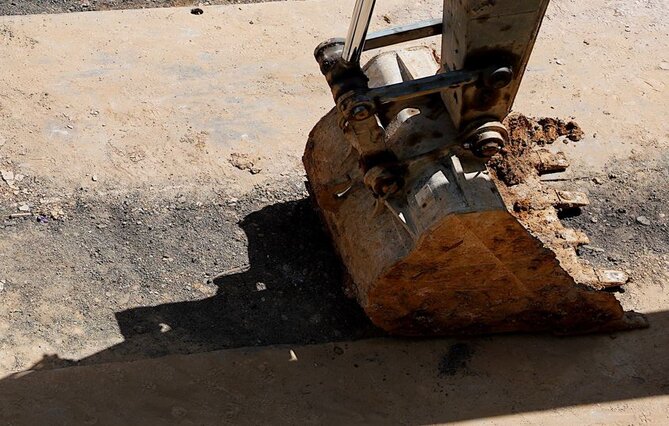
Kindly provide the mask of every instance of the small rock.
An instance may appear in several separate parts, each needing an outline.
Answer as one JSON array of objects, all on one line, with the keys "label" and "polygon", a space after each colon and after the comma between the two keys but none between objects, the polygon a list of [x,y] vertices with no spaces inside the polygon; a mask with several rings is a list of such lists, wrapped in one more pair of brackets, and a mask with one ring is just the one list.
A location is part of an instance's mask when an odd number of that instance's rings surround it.
[{"label": "small rock", "polygon": [[31,216],[33,215],[29,212],[23,212],[21,213],[14,213],[9,215],[10,219],[21,218]]},{"label": "small rock", "polygon": [[3,180],[9,184],[14,181],[15,177],[13,172],[11,171],[2,170],[1,172],[0,170],[0,176],[1,174]]},{"label": "small rock", "polygon": [[18,182],[23,181],[23,180],[25,177],[24,175],[20,174],[15,174],[14,179],[14,180]]},{"label": "small rock", "polygon": [[265,283],[259,282],[257,284],[256,282],[256,287],[257,291],[263,291],[267,290],[267,287]]},{"label": "small rock", "polygon": [[24,212],[28,212],[30,211],[30,207],[26,204],[24,204],[18,207],[18,209],[19,211]]},{"label": "small rock", "polygon": [[260,160],[260,157],[254,157],[244,153],[231,153],[229,161],[232,165],[240,170],[245,170],[254,175],[259,173],[263,170],[257,165]]},{"label": "small rock", "polygon": [[659,64],[659,68],[662,70],[669,71],[669,62],[662,62]]},{"label": "small rock", "polygon": [[65,213],[63,209],[58,207],[57,208],[51,209],[49,213],[52,219],[57,220],[62,219],[65,215]]},{"label": "small rock", "polygon": [[68,129],[73,129],[73,125],[69,124],[66,126]]},{"label": "small rock", "polygon": [[95,226],[99,229],[104,229],[108,226],[105,224],[98,224]]},{"label": "small rock", "polygon": [[640,224],[641,224],[645,226],[649,226],[651,225],[651,221],[646,217],[644,216],[640,216],[636,218],[636,221]]},{"label": "small rock", "polygon": [[558,59],[556,59],[555,62],[557,65],[564,65],[564,62],[562,60]]},{"label": "small rock", "polygon": [[98,177],[97,175],[93,175],[91,179],[92,179],[92,181],[96,182],[98,181]]},{"label": "small rock", "polygon": [[598,219],[595,217],[591,217],[591,222],[594,223],[598,223]]},{"label": "small rock", "polygon": [[0,280],[0,291],[3,291],[5,286],[6,282],[5,280]]},{"label": "small rock", "polygon": [[602,180],[596,177],[592,179],[593,183],[595,183],[597,185],[601,185],[603,184]]},{"label": "small rock", "polygon": [[295,362],[299,360],[298,359],[296,353],[292,350],[290,350],[289,353],[290,353],[290,357],[289,361],[291,362]]}]

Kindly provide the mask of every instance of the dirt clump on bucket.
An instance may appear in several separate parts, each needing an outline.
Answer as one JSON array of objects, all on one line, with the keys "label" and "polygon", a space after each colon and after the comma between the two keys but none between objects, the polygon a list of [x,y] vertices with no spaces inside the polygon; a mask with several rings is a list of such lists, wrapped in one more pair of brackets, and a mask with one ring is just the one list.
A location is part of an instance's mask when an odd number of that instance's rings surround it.
[{"label": "dirt clump on bucket", "polygon": [[495,172],[497,178],[509,186],[517,185],[524,182],[534,171],[534,167],[530,154],[535,148],[552,144],[557,140],[562,137],[574,142],[579,141],[583,138],[584,134],[579,125],[573,121],[566,121],[556,118],[534,118],[519,114],[511,114],[503,121],[509,132],[509,141],[496,155],[492,157],[489,163],[490,168]]}]

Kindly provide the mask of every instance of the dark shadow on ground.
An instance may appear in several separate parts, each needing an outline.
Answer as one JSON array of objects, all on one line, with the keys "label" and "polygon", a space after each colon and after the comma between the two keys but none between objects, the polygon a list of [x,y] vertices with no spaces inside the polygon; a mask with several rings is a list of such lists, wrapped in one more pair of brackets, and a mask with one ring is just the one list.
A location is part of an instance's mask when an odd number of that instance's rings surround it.
[{"label": "dark shadow on ground", "polygon": [[[95,411],[91,418],[118,418],[119,412],[104,407],[127,407],[128,422],[156,414],[144,407],[154,404],[176,406],[178,411],[221,419],[229,414],[226,404],[235,404],[234,415],[243,415],[246,422],[266,420],[276,413],[279,423],[293,415],[334,420],[357,419],[359,423],[392,422],[423,424],[485,418],[517,413],[656,396],[669,394],[669,311],[649,314],[651,329],[620,334],[562,338],[547,336],[521,336],[483,337],[456,342],[452,339],[434,340],[360,339],[379,336],[380,332],[372,326],[357,303],[342,294],[340,263],[308,199],[268,206],[245,217],[240,224],[248,236],[249,269],[216,278],[217,295],[203,300],[129,309],[116,316],[125,341],[77,362],[47,356],[34,370],[76,365],[85,366],[13,375],[0,381],[0,414],[20,423],[23,417],[33,424],[58,412],[72,423],[86,420],[81,413]],[[290,344],[305,363],[288,363],[287,350],[267,348],[252,347]],[[170,412],[146,421],[170,420]],[[242,347],[248,349],[207,354],[202,353]],[[150,359],[175,354],[191,354],[185,357]],[[98,365],[110,362],[140,360],[135,363]],[[211,401],[211,407],[203,410],[204,401]],[[40,409],[22,409],[25,403]],[[338,341],[333,345],[310,345]]]},{"label": "dark shadow on ground", "polygon": [[342,288],[342,272],[341,265],[310,201],[305,199],[271,205],[246,216],[240,224],[247,236],[249,266],[237,272],[213,279],[218,290],[215,296],[201,300],[135,308],[116,313],[116,318],[125,341],[75,363],[81,365],[103,362],[134,360],[176,354],[185,354],[241,347],[286,344],[311,344],[379,336],[380,332],[373,327],[358,304],[344,295]]},{"label": "dark shadow on ground", "polygon": [[[11,424],[182,424],[296,424],[432,424],[477,419],[560,408],[669,395],[669,311],[649,314],[651,329],[618,334],[562,338],[546,336],[506,336],[474,339],[454,344],[453,340],[420,340],[376,339],[324,345],[291,346],[300,359],[290,363],[288,348],[251,348],[138,361],[130,363],[102,364],[18,374],[0,380],[0,417]],[[583,422],[627,422],[640,416],[657,421],[666,417],[665,400],[645,401],[637,413],[627,402],[612,406],[596,406],[567,413]],[[555,413],[549,413],[548,420],[555,421]]]}]

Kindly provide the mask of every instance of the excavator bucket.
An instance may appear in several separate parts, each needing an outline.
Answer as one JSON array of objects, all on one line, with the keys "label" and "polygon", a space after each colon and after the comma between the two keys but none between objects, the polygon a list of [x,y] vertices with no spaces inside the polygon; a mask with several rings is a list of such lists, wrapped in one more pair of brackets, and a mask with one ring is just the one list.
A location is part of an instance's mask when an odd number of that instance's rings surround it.
[{"label": "excavator bucket", "polygon": [[[561,225],[559,212],[587,206],[587,196],[546,186],[539,178],[543,174],[566,170],[569,160],[546,147],[560,136],[579,138],[579,126],[554,120],[536,120],[509,114],[548,3],[544,0],[491,2],[482,0],[444,1],[444,20],[431,21],[366,35],[374,1],[358,0],[347,40],[333,39],[318,46],[316,56],[337,104],[311,131],[303,159],[312,194],[348,274],[347,289],[358,300],[374,324],[392,334],[415,336],[547,331],[564,334],[625,330],[647,326],[644,316],[624,310],[614,294],[628,279],[621,271],[598,271],[578,259],[575,249],[588,241],[586,235]],[[359,63],[362,51],[442,33],[442,49],[439,55],[429,47],[417,46],[383,53],[372,58],[363,68]]]}]

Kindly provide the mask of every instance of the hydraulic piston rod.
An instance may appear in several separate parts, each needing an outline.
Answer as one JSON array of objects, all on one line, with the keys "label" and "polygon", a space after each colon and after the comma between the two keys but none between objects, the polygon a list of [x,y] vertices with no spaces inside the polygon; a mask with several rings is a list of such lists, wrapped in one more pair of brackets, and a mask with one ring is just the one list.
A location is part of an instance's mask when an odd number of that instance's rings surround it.
[{"label": "hydraulic piston rod", "polygon": [[355,5],[351,22],[347,35],[343,50],[342,57],[347,63],[359,63],[363,50],[373,11],[375,4],[375,0],[357,0]]}]

